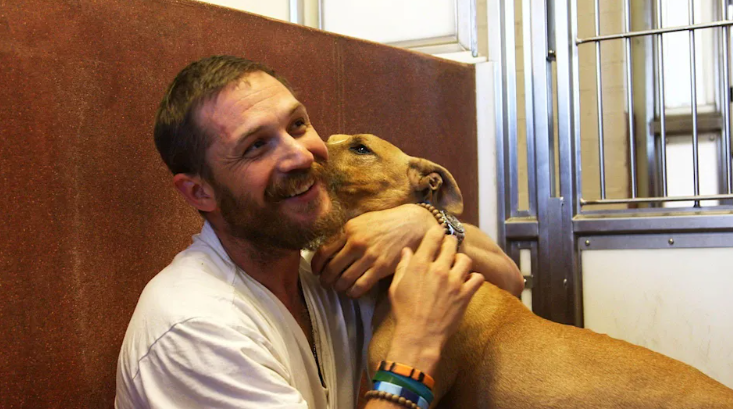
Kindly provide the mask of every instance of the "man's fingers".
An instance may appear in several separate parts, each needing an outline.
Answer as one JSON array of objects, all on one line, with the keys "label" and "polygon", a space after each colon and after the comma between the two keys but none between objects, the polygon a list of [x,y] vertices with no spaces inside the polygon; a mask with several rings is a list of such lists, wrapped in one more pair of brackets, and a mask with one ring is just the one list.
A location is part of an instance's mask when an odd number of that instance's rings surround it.
[{"label": "man's fingers", "polygon": [[373,269],[369,269],[369,270],[359,277],[356,281],[346,293],[346,295],[352,298],[359,298],[370,290],[379,280],[380,276],[379,272],[378,272]]},{"label": "man's fingers", "polygon": [[444,266],[449,269],[454,263],[456,255],[458,243],[457,238],[451,235],[444,237],[442,244],[440,248],[440,252],[436,259],[436,263]]},{"label": "man's fingers", "polygon": [[348,246],[343,248],[330,259],[322,270],[320,276],[321,284],[327,287],[333,285],[338,280],[341,275],[358,257],[349,250]]},{"label": "man's fingers", "polygon": [[404,247],[401,253],[401,258],[396,268],[393,280],[392,287],[397,285],[402,278],[412,258],[413,254],[411,249],[407,247]]},{"label": "man's fingers", "polygon": [[445,231],[443,227],[439,225],[437,225],[429,229],[415,253],[415,257],[424,262],[430,262],[434,261],[437,253],[445,237]]},{"label": "man's fingers", "polygon": [[346,236],[342,233],[318,249],[315,253],[311,262],[312,272],[316,275],[321,274],[323,269],[336,252],[342,249],[346,242]]},{"label": "man's fingers", "polygon": [[468,295],[470,300],[482,285],[485,281],[484,277],[480,273],[473,272],[469,274],[467,279],[463,286],[464,293]]},{"label": "man's fingers", "polygon": [[456,278],[461,284],[466,281],[471,270],[472,264],[472,259],[464,254],[457,254],[452,268],[451,267],[451,272]]},{"label": "man's fingers", "polygon": [[339,275],[333,283],[334,290],[341,292],[350,288],[358,278],[368,270],[371,266],[371,260],[363,257],[354,262]]}]

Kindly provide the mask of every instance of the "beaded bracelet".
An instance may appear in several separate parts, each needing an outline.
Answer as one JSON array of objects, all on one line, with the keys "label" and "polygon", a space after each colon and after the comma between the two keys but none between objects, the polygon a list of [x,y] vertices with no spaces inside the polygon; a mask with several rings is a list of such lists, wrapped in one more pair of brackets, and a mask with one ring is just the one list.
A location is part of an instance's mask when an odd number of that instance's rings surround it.
[{"label": "beaded bracelet", "polygon": [[413,402],[403,397],[386,392],[382,391],[371,390],[371,391],[366,392],[365,397],[367,400],[372,399],[378,399],[390,401],[397,404],[410,409],[422,409]]},{"label": "beaded bracelet", "polygon": [[383,381],[379,381],[374,384],[374,391],[381,391],[393,394],[404,398],[414,403],[421,409],[429,409],[429,402],[424,398],[408,389],[389,382]]},{"label": "beaded bracelet", "polygon": [[431,212],[431,214],[435,217],[439,224],[443,226],[446,230],[446,233],[448,230],[447,223],[443,216],[437,208],[430,204],[425,202],[421,202],[416,204],[426,209]]},{"label": "beaded bracelet", "polygon": [[425,202],[421,202],[416,204],[424,208],[430,212],[438,222],[445,230],[445,234],[455,237],[458,241],[457,248],[459,248],[465,237],[465,232],[459,221],[454,218],[455,222],[448,221],[451,216],[444,211],[438,209],[430,203]]},{"label": "beaded bracelet", "polygon": [[408,377],[424,384],[431,390],[434,386],[435,382],[431,376],[423,372],[412,367],[391,361],[381,361],[378,367],[378,370],[388,371],[396,374]]}]

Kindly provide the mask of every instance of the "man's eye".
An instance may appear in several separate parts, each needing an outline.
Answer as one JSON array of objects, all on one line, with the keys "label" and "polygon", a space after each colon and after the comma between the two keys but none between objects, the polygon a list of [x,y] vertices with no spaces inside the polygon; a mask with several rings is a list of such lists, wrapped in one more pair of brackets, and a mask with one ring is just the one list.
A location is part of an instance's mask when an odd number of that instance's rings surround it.
[{"label": "man's eye", "polygon": [[302,130],[305,127],[307,127],[307,121],[304,119],[299,119],[295,121],[294,121],[292,125],[292,129],[296,131],[298,130]]},{"label": "man's eye", "polygon": [[369,148],[362,144],[359,144],[354,146],[350,147],[350,150],[358,154],[363,155],[372,153],[372,152]]},{"label": "man's eye", "polygon": [[245,154],[251,153],[263,147],[267,143],[263,140],[256,140],[245,150]]}]

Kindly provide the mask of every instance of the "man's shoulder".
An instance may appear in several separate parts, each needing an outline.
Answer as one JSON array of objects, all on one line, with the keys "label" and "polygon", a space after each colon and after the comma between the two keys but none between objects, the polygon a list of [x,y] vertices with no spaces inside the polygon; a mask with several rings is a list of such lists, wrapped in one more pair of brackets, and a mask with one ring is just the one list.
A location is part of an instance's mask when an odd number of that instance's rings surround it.
[{"label": "man's shoulder", "polygon": [[190,248],[183,252],[179,253],[171,263],[150,280],[141,294],[138,306],[152,307],[158,313],[174,312],[180,310],[206,311],[205,306],[215,307],[223,304],[220,302],[230,298],[234,290],[233,286],[234,274],[233,269],[222,266],[222,262],[216,256],[204,251],[200,251]]},{"label": "man's shoulder", "polygon": [[138,364],[158,342],[171,334],[193,325],[213,325],[234,330],[244,334],[255,334],[262,327],[261,318],[255,306],[249,303],[248,297],[235,287],[236,270],[212,252],[193,246],[177,255],[174,260],[148,283],[141,294],[125,335],[119,358],[120,371],[133,378],[138,369]]}]

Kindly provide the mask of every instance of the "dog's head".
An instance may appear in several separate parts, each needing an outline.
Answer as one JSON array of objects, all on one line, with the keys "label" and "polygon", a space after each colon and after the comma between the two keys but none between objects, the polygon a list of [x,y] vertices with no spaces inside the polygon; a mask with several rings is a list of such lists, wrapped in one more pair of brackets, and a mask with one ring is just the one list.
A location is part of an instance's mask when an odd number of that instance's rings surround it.
[{"label": "dog's head", "polygon": [[335,194],[350,218],[369,211],[381,210],[409,203],[416,203],[427,200],[436,206],[457,215],[463,212],[463,201],[461,193],[453,177],[445,168],[428,160],[409,156],[390,143],[374,135],[367,134],[347,135],[336,134],[330,137],[327,142],[329,157],[328,165]]}]

